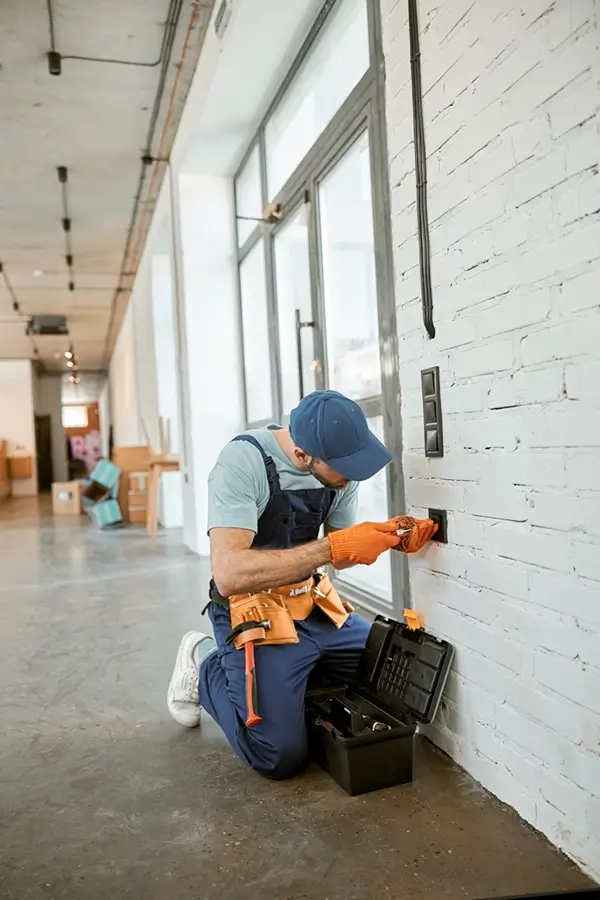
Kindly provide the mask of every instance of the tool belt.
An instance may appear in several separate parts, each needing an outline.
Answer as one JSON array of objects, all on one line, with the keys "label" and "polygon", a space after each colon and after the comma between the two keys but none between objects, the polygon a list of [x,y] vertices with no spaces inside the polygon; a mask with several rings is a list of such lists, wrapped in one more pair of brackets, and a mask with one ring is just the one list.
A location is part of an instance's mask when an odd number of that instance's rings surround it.
[{"label": "tool belt", "polygon": [[227,639],[227,643],[234,643],[237,649],[242,649],[248,641],[259,644],[283,644],[300,642],[294,622],[305,620],[317,606],[338,629],[345,623],[349,615],[338,594],[327,575],[318,573],[303,581],[253,594],[237,594],[229,598],[232,631]]}]

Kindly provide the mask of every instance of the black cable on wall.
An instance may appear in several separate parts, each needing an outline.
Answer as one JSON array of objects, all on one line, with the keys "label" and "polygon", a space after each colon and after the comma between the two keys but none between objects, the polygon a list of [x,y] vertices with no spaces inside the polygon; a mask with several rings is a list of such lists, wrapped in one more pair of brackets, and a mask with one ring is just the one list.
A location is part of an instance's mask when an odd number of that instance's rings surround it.
[{"label": "black cable on wall", "polygon": [[433,320],[433,303],[431,273],[431,255],[429,229],[427,195],[427,174],[421,75],[421,60],[417,4],[417,0],[408,0],[408,11],[410,42],[411,74],[416,182],[416,204],[417,208],[422,309],[424,326],[430,338],[435,338],[435,326]]}]

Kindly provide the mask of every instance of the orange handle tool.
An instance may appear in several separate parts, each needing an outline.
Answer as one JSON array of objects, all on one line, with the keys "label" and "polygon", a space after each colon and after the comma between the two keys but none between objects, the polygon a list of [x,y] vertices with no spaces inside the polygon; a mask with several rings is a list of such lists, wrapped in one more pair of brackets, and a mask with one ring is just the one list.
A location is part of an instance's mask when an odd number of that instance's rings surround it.
[{"label": "orange handle tool", "polygon": [[254,641],[247,641],[244,646],[245,654],[245,670],[246,692],[247,711],[246,726],[251,727],[258,725],[262,720],[258,712],[257,690],[254,645]]}]

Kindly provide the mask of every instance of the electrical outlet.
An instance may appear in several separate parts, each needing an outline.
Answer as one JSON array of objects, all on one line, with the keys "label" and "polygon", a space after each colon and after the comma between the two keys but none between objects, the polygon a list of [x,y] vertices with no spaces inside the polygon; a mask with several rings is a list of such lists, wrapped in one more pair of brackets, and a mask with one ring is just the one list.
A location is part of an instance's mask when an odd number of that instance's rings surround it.
[{"label": "electrical outlet", "polygon": [[447,510],[432,509],[428,509],[428,517],[438,525],[438,530],[431,540],[437,542],[446,544],[448,543],[447,530]]}]

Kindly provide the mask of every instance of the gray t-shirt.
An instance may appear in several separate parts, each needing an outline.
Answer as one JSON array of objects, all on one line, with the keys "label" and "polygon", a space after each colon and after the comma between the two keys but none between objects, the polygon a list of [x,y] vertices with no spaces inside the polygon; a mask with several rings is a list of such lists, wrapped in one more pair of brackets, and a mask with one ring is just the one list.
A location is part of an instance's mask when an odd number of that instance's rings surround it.
[{"label": "gray t-shirt", "polygon": [[[217,527],[238,528],[256,532],[258,520],[266,508],[269,498],[269,488],[264,461],[258,449],[248,442],[237,441],[226,444],[208,478],[208,531]],[[301,471],[292,464],[280,447],[272,432],[280,426],[270,426],[247,432],[257,439],[266,452],[273,458],[280,480],[282,490],[287,491],[322,488],[320,483],[311,473]],[[337,529],[346,528],[354,524],[357,510],[357,483],[350,483],[347,487],[336,493],[327,521],[328,526]]]}]

